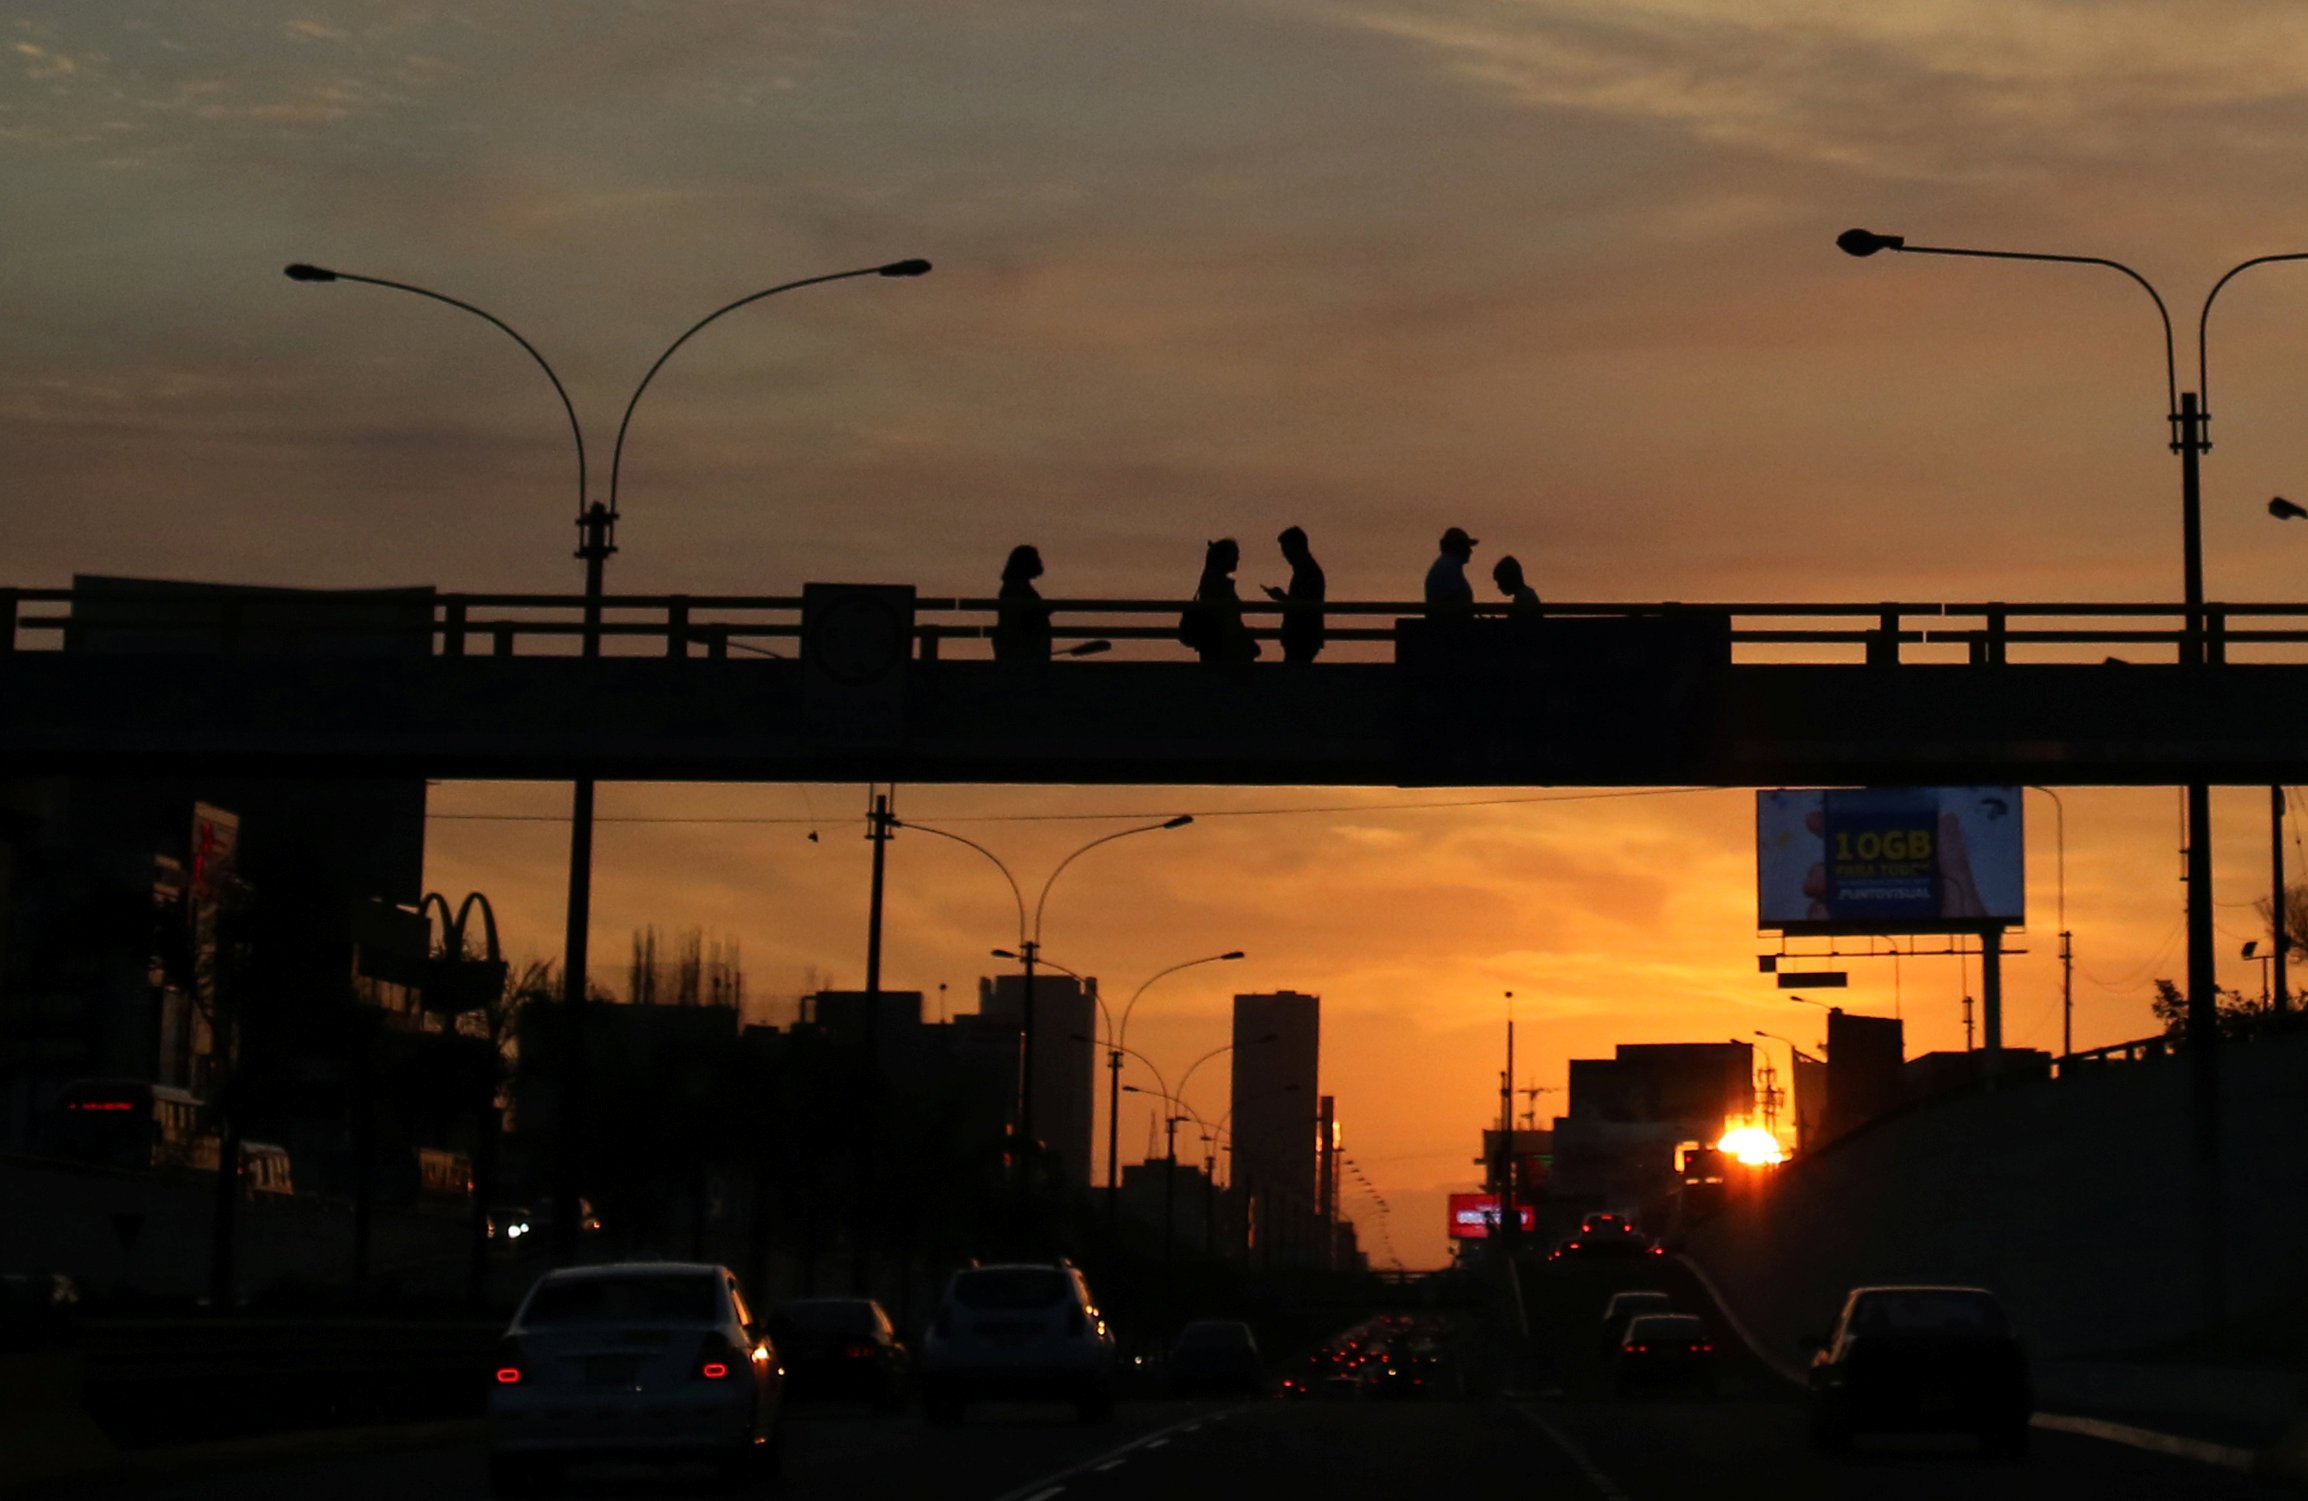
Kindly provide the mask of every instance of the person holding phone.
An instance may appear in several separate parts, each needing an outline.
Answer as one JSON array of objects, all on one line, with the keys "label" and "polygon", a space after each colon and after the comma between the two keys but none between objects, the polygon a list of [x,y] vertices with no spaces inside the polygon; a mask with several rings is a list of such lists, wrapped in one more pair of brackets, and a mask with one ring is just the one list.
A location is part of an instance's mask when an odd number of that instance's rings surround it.
[{"label": "person holding phone", "polygon": [[1326,576],[1311,552],[1305,531],[1294,524],[1280,533],[1277,540],[1284,557],[1293,567],[1288,587],[1263,586],[1268,598],[1285,606],[1279,633],[1286,663],[1311,663],[1323,648],[1326,633],[1323,606],[1326,596]]}]

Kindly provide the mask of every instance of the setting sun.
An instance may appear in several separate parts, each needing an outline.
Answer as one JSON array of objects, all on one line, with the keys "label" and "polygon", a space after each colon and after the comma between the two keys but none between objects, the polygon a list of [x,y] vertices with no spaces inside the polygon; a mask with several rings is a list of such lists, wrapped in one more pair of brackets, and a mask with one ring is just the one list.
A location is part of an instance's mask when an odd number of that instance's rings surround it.
[{"label": "setting sun", "polygon": [[1740,1163],[1751,1166],[1776,1164],[1786,1160],[1786,1154],[1774,1136],[1760,1127],[1741,1126],[1727,1130],[1716,1144],[1717,1150],[1731,1156]]}]

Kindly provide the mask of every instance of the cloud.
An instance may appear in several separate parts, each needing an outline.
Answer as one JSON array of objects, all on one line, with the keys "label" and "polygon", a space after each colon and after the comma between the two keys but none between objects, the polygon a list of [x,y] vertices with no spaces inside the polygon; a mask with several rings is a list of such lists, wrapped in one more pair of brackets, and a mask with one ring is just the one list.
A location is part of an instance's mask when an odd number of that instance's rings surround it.
[{"label": "cloud", "polygon": [[2297,109],[2297,79],[2308,62],[2308,21],[2293,7],[2251,4],[2178,8],[2136,0],[2093,5],[2088,15],[2064,0],[1937,0],[1859,7],[1832,0],[1653,0],[1632,4],[1594,0],[1427,1],[1331,7],[1337,20],[1427,48],[1463,78],[1534,108],[1602,114],[1663,124],[1709,142],[1894,179],[1941,182],[2043,175],[2064,161],[2164,154],[2171,148],[2160,121],[2175,112],[2244,117],[2264,106]]}]

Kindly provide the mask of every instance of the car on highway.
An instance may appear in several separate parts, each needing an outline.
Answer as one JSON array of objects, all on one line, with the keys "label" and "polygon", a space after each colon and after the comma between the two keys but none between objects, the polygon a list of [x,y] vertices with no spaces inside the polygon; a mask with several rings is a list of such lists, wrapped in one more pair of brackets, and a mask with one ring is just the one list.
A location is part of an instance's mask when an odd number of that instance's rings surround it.
[{"label": "car on highway", "polygon": [[1549,1261],[1628,1259],[1649,1255],[1663,1255],[1665,1250],[1653,1240],[1628,1226],[1569,1238],[1558,1244],[1550,1254]]},{"label": "car on highway", "polygon": [[939,1424],[959,1421],[972,1401],[1008,1399],[1071,1402],[1084,1422],[1102,1421],[1112,1415],[1116,1342],[1081,1272],[1068,1262],[968,1266],[953,1272],[919,1353],[918,1378],[926,1418]]},{"label": "car on highway", "polygon": [[1675,1301],[1671,1294],[1661,1289],[1630,1289],[1614,1293],[1606,1304],[1601,1323],[1599,1348],[1606,1356],[1617,1349],[1629,1323],[1640,1316],[1675,1312]]},{"label": "car on highway", "polygon": [[1832,1338],[1817,1341],[1808,1381],[1809,1426],[1813,1445],[1824,1452],[1840,1452],[1860,1432],[1969,1432],[1992,1454],[2018,1458],[2028,1447],[2032,1394],[2027,1360],[2020,1340],[1995,1295],[1984,1288],[1956,1286],[1868,1286],[1849,1291]]},{"label": "car on highway", "polygon": [[1252,1328],[1245,1322],[1230,1320],[1195,1320],[1183,1327],[1169,1352],[1167,1366],[1172,1395],[1211,1393],[1252,1397],[1262,1394],[1265,1384],[1264,1366]]},{"label": "car on highway", "polygon": [[709,1463],[741,1483],[775,1472],[781,1451],[784,1375],[776,1352],[729,1269],[706,1263],[638,1262],[559,1269],[542,1276],[522,1301],[492,1358],[487,1420],[490,1485],[501,1495],[531,1494],[549,1484],[568,1465],[604,1462],[663,1464]]},{"label": "car on highway", "polygon": [[1692,1314],[1646,1313],[1630,1319],[1613,1354],[1612,1377],[1615,1388],[1622,1395],[1669,1389],[1711,1392],[1715,1389],[1715,1346],[1704,1320]]},{"label": "car on highway", "polygon": [[789,1401],[837,1400],[863,1401],[886,1413],[902,1408],[909,1388],[912,1357],[881,1304],[869,1297],[831,1297],[796,1300],[778,1309],[768,1322],[771,1338],[787,1373]]}]

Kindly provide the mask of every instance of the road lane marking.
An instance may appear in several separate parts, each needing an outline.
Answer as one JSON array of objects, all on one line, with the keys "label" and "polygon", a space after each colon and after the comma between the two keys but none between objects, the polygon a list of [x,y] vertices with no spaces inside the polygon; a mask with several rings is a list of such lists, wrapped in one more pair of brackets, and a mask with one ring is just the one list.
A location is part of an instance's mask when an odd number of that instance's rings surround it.
[{"label": "road lane marking", "polygon": [[2247,1472],[2253,1471],[2256,1457],[2254,1451],[2103,1420],[2063,1414],[2035,1413],[2030,1423],[2037,1428],[2071,1433],[2196,1461],[2205,1464]]},{"label": "road lane marking", "polygon": [[1558,1427],[1527,1407],[1509,1404],[1509,1410],[1518,1414],[1541,1430],[1574,1465],[1605,1501],[1630,1501],[1628,1495],[1565,1434]]},{"label": "road lane marking", "polygon": [[1117,1468],[1126,1463],[1126,1458],[1117,1457],[1092,1466],[1093,1471],[1103,1473]]},{"label": "road lane marking", "polygon": [[1204,1414],[1179,1421],[1060,1471],[1038,1478],[1000,1496],[994,1501],[1041,1501],[1063,1490],[1063,1482],[1078,1475],[1094,1472],[1103,1461],[1119,1462],[1132,1452],[1166,1443],[1170,1435],[1184,1431],[1192,1425],[1223,1414]]}]

